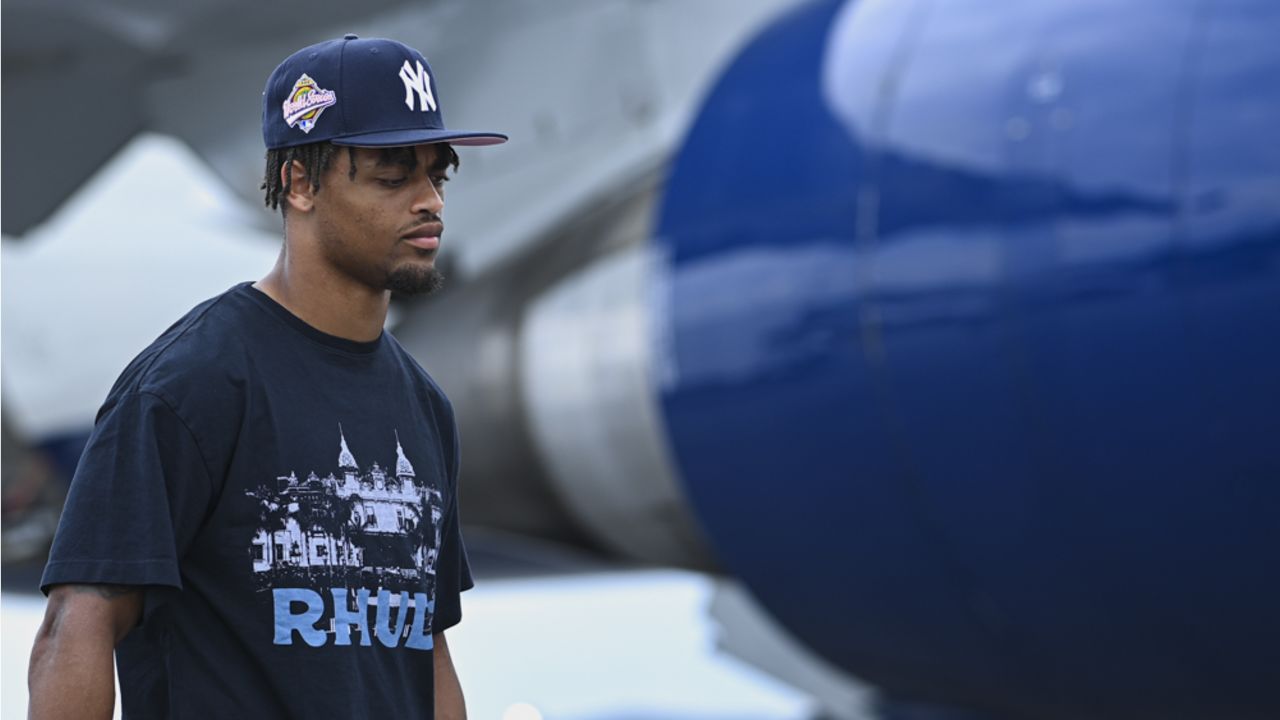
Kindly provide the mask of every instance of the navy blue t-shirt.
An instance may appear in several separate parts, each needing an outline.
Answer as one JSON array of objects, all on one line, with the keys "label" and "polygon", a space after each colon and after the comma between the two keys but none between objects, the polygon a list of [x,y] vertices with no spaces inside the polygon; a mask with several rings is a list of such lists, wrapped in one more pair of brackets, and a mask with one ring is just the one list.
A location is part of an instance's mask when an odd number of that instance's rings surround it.
[{"label": "navy blue t-shirt", "polygon": [[439,387],[387,331],[372,343],[351,341],[316,330],[246,282],[196,307],[133,360],[111,390],[78,466],[41,586],[69,583],[145,585],[143,620],[117,648],[124,718],[431,718],[434,704],[432,635],[460,622],[459,592],[473,586],[459,530],[457,495],[459,445],[452,408]]}]

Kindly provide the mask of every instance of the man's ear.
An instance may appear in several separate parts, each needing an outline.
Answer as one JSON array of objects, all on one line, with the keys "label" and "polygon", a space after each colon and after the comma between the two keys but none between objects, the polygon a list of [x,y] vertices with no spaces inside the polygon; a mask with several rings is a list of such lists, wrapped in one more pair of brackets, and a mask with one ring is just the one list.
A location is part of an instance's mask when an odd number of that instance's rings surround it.
[{"label": "man's ear", "polygon": [[289,204],[291,210],[303,213],[309,212],[314,206],[314,190],[304,167],[300,161],[294,160],[290,163],[281,165],[281,187],[289,187],[289,191],[284,200]]}]

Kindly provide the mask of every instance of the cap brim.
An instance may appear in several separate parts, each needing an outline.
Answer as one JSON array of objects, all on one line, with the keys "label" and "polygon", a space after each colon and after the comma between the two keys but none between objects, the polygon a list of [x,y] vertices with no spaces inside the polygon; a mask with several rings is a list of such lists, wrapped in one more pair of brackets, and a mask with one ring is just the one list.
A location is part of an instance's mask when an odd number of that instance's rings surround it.
[{"label": "cap brim", "polygon": [[394,147],[447,142],[453,145],[468,146],[481,146],[501,144],[507,142],[508,136],[502,134],[453,130],[406,129],[353,135],[330,139],[334,145],[365,147]]}]

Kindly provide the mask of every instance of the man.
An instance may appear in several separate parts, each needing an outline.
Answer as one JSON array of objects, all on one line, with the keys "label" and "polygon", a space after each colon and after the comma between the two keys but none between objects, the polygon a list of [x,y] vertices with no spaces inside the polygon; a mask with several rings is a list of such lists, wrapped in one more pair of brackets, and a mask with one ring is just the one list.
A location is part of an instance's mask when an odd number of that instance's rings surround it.
[{"label": "man", "polygon": [[503,143],[505,135],[444,130],[434,76],[420,53],[395,41],[348,36],[302,49],[275,68],[263,95],[267,204],[282,210],[286,240],[276,265],[260,282],[242,284],[201,304],[172,326],[125,369],[102,408],[77,471],[42,584],[50,599],[29,666],[32,718],[108,718],[113,711],[112,652],[117,656],[124,717],[167,718],[463,718],[466,711],[443,631],[460,621],[459,593],[472,585],[458,526],[457,487],[459,448],[452,407],[432,379],[383,327],[392,291],[411,295],[437,288],[443,185],[458,160],[450,144]]}]

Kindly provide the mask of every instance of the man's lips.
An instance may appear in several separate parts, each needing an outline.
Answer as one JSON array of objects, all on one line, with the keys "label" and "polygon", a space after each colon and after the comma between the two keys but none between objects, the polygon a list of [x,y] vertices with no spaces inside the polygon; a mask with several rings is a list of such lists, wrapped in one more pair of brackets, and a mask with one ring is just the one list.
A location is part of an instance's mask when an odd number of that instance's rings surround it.
[{"label": "man's lips", "polygon": [[429,250],[433,250],[438,248],[440,244],[440,237],[443,231],[442,225],[438,223],[427,224],[411,231],[402,237],[405,242],[415,247]]}]

